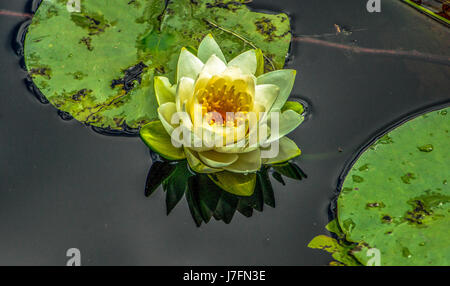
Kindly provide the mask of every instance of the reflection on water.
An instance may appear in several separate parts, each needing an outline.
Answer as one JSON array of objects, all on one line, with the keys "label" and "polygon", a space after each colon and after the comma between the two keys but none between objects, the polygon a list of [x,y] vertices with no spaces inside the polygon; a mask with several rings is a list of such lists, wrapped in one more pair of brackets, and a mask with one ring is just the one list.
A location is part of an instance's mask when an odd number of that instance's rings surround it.
[{"label": "reflection on water", "polygon": [[212,217],[227,224],[230,223],[236,211],[247,217],[251,217],[254,210],[262,212],[265,205],[275,208],[275,201],[274,192],[269,175],[285,186],[284,176],[295,180],[307,179],[307,175],[303,171],[295,162],[289,162],[277,165],[264,166],[256,173],[256,186],[253,194],[247,197],[235,195],[227,192],[218,187],[208,175],[193,172],[185,160],[176,162],[163,160],[154,153],[152,153],[152,164],[146,179],[145,194],[147,197],[153,194],[161,184],[166,194],[166,208],[168,215],[184,196],[187,201],[191,215],[197,226],[200,226],[203,222],[208,223]]}]

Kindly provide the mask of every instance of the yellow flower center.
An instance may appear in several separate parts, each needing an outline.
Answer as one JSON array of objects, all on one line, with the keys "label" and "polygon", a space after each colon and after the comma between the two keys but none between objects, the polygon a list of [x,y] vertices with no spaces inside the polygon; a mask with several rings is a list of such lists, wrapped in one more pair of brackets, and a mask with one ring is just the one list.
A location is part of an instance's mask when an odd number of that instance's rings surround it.
[{"label": "yellow flower center", "polygon": [[[242,79],[231,79],[226,77],[214,76],[208,81],[205,87],[199,90],[196,94],[197,100],[202,106],[202,114],[203,116],[208,113],[216,113],[216,115],[212,114],[208,120],[209,124],[214,124],[218,122],[222,122],[222,124],[228,125],[232,123],[236,124],[236,120],[235,116],[229,117],[227,119],[227,112],[231,112],[235,115],[242,112],[244,114],[252,110],[253,102],[253,97],[251,93],[248,89],[247,83]],[[217,118],[219,113],[222,118]]]}]

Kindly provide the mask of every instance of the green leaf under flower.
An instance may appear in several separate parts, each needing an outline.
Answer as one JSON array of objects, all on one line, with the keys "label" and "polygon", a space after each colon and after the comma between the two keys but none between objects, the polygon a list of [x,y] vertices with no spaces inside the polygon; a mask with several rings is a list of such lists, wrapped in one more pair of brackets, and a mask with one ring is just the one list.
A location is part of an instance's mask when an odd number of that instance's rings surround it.
[{"label": "green leaf under flower", "polygon": [[182,148],[178,148],[174,147],[171,141],[171,138],[160,121],[158,119],[147,124],[141,128],[140,133],[141,138],[150,149],[159,154],[166,159],[171,160],[181,160],[186,158],[185,154]]},{"label": "green leaf under flower", "polygon": [[281,112],[283,112],[289,109],[294,111],[298,114],[301,115],[303,114],[305,110],[304,111],[304,106],[300,103],[296,101],[286,101],[286,102],[282,108],[281,107]]}]

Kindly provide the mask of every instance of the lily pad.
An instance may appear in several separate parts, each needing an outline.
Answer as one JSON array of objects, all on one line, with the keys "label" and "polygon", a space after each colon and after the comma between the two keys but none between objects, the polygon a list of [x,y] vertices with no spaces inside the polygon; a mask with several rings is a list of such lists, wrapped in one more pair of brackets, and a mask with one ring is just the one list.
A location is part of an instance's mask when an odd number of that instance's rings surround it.
[{"label": "lily pad", "polygon": [[66,0],[43,0],[33,19],[26,36],[24,52],[27,69],[35,84],[50,102],[58,109],[69,114],[79,121],[100,128],[115,131],[134,130],[156,118],[157,103],[154,95],[153,84],[153,76],[167,76],[173,83],[176,63],[182,46],[195,50],[203,37],[211,32],[223,50],[225,58],[230,59],[244,51],[253,48],[260,48],[263,53],[266,71],[282,68],[287,54],[291,39],[289,18],[284,14],[276,15],[252,12],[243,4],[248,1],[187,0],[167,1],[163,0],[101,0],[81,1],[81,12],[69,12]]},{"label": "lily pad", "polygon": [[358,251],[353,251],[353,255],[365,266],[372,257],[367,250],[377,248],[380,252],[381,265],[450,265],[450,238],[448,234],[450,223],[450,163],[450,120],[447,108],[437,111],[433,111],[409,121],[383,136],[365,151],[352,167],[344,182],[338,199],[337,208],[338,221],[347,241],[363,245]]},{"label": "lily pad", "polygon": [[345,240],[345,236],[340,227],[336,219],[335,219],[330,222],[325,227],[329,232],[333,234],[333,237],[328,236],[324,235],[319,235],[315,237],[309,242],[308,247],[314,249],[320,249],[326,251],[331,254],[335,261],[332,261],[328,264],[331,266],[361,266],[361,263],[357,261],[353,254],[354,250],[358,250],[362,247],[354,243],[350,243]]}]

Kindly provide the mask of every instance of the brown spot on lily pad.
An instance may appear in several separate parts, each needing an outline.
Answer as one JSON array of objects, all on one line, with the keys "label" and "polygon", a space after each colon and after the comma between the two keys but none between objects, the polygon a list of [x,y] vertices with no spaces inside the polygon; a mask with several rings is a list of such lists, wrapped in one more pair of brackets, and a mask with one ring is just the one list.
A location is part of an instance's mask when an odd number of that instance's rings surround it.
[{"label": "brown spot on lily pad", "polygon": [[92,45],[92,38],[90,37],[83,37],[79,42],[80,44],[84,44],[87,48],[90,52],[91,51],[95,48]]},{"label": "brown spot on lily pad", "polygon": [[428,144],[424,145],[417,148],[422,152],[429,152],[433,151],[434,148],[432,144]]},{"label": "brown spot on lily pad", "polygon": [[416,176],[412,173],[409,172],[407,173],[403,176],[402,175],[401,179],[405,184],[411,184],[411,180],[417,179],[416,178]]},{"label": "brown spot on lily pad", "polygon": [[268,17],[263,17],[255,21],[256,30],[265,37],[268,42],[272,41],[277,38],[281,38],[290,33],[288,32],[287,32],[282,35],[276,35],[277,28]]},{"label": "brown spot on lily pad", "polygon": [[30,69],[29,73],[33,78],[36,76],[42,76],[48,79],[51,79],[51,69],[47,67],[36,67],[38,68],[34,68]]},{"label": "brown spot on lily pad", "polygon": [[127,69],[125,71],[124,77],[120,79],[114,79],[111,84],[111,88],[115,88],[117,86],[121,86],[123,90],[127,93],[132,90],[135,86],[135,81],[136,81],[140,84],[142,80],[142,74],[143,70],[148,67],[142,62],[138,63],[138,64]]},{"label": "brown spot on lily pad", "polygon": [[393,220],[391,216],[387,215],[383,215],[382,218],[382,222],[385,223],[391,223]]},{"label": "brown spot on lily pad", "polygon": [[366,205],[366,209],[379,208],[384,208],[385,206],[386,205],[382,202],[373,202],[371,203],[367,203]]},{"label": "brown spot on lily pad", "polygon": [[356,175],[352,175],[352,178],[355,183],[360,183],[364,182],[364,181],[363,177]]},{"label": "brown spot on lily pad", "polygon": [[75,101],[80,101],[81,99],[82,98],[90,94],[91,92],[92,94],[92,90],[84,89],[81,90],[72,95],[72,99]]}]

